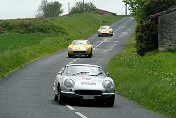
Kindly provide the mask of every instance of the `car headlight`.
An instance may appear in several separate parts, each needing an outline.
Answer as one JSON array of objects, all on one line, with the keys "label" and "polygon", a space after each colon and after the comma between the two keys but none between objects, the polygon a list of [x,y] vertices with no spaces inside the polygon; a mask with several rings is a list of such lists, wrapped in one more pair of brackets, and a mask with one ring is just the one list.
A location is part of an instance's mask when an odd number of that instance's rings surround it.
[{"label": "car headlight", "polygon": [[113,85],[111,81],[107,80],[105,80],[102,84],[102,85],[105,89],[109,89],[113,87]]},{"label": "car headlight", "polygon": [[71,51],[74,49],[71,47],[67,48]]},{"label": "car headlight", "polygon": [[68,79],[64,81],[64,85],[69,88],[73,88],[75,84],[73,80],[69,79]]},{"label": "car headlight", "polygon": [[86,47],[86,50],[90,50],[90,47]]}]

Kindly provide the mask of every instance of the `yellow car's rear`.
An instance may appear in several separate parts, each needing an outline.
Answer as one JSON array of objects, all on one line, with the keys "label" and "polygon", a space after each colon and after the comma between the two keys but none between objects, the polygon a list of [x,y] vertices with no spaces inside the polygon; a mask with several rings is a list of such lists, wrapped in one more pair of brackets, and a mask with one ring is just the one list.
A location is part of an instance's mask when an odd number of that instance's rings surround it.
[{"label": "yellow car's rear", "polygon": [[113,30],[114,29],[110,28],[110,26],[101,26],[99,30],[98,31],[98,36],[113,36]]}]

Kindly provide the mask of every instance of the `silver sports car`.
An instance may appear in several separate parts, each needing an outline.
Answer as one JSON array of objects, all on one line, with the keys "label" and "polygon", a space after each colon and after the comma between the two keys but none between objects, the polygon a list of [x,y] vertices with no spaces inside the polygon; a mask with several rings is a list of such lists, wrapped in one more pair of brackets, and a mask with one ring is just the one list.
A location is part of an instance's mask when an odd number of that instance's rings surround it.
[{"label": "silver sports car", "polygon": [[53,86],[55,97],[54,99],[58,101],[59,104],[64,104],[66,100],[73,98],[82,99],[94,99],[98,101],[103,101],[107,106],[111,107],[114,105],[115,93],[115,86],[113,80],[109,77],[109,73],[105,74],[101,67],[96,65],[84,64],[69,64],[62,68],[60,72],[59,71],[54,82],[54,88]]}]

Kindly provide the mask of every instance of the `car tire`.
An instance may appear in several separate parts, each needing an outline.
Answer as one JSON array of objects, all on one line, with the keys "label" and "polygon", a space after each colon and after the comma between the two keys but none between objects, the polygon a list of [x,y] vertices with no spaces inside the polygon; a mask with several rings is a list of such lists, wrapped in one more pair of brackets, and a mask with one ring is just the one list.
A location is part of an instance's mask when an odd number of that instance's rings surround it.
[{"label": "car tire", "polygon": [[99,38],[101,35],[98,35]]},{"label": "car tire", "polygon": [[68,53],[68,58],[70,58],[74,56]]},{"label": "car tire", "polygon": [[55,93],[54,101],[57,101],[58,99],[58,97]]},{"label": "car tire", "polygon": [[90,59],[92,56],[92,49],[91,52],[88,56]]},{"label": "car tire", "polygon": [[115,95],[112,95],[110,98],[106,99],[106,106],[109,107],[113,107],[114,105]]},{"label": "car tire", "polygon": [[60,87],[58,87],[58,95],[57,96],[59,105],[60,104],[64,104],[65,102],[65,98],[63,94],[61,92]]}]

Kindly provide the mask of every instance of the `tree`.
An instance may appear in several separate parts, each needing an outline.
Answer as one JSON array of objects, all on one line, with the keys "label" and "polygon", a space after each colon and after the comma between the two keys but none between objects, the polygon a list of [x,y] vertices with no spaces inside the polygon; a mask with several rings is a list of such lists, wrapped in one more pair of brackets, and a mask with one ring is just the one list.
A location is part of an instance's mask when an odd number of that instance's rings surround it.
[{"label": "tree", "polygon": [[79,1],[81,2],[76,2],[75,6],[71,8],[71,10],[70,14],[83,13],[83,11],[86,12],[96,12],[97,10],[96,6],[92,3],[91,2],[87,3],[84,3],[84,10],[83,7],[83,2]]},{"label": "tree", "polygon": [[63,9],[61,9],[62,5],[62,4],[56,1],[52,2],[48,2],[47,0],[42,0],[41,4],[38,9],[37,12],[38,12],[36,16],[37,18],[44,17],[56,17],[62,14],[63,13]]},{"label": "tree", "polygon": [[127,3],[129,6],[129,8],[132,13],[134,13],[134,14],[137,19],[137,21],[140,20],[144,19],[144,20],[149,18],[151,14],[152,15],[156,13],[160,12],[167,9],[173,5],[176,4],[176,0],[123,0],[123,2]]},{"label": "tree", "polygon": [[136,32],[136,45],[138,54],[142,56],[143,55],[147,52],[155,50],[158,48],[158,20],[156,19],[152,19],[151,20],[150,15],[152,15],[165,10],[169,8],[173,5],[176,4],[176,0],[122,0],[129,5],[129,8],[136,19],[137,23]]}]

